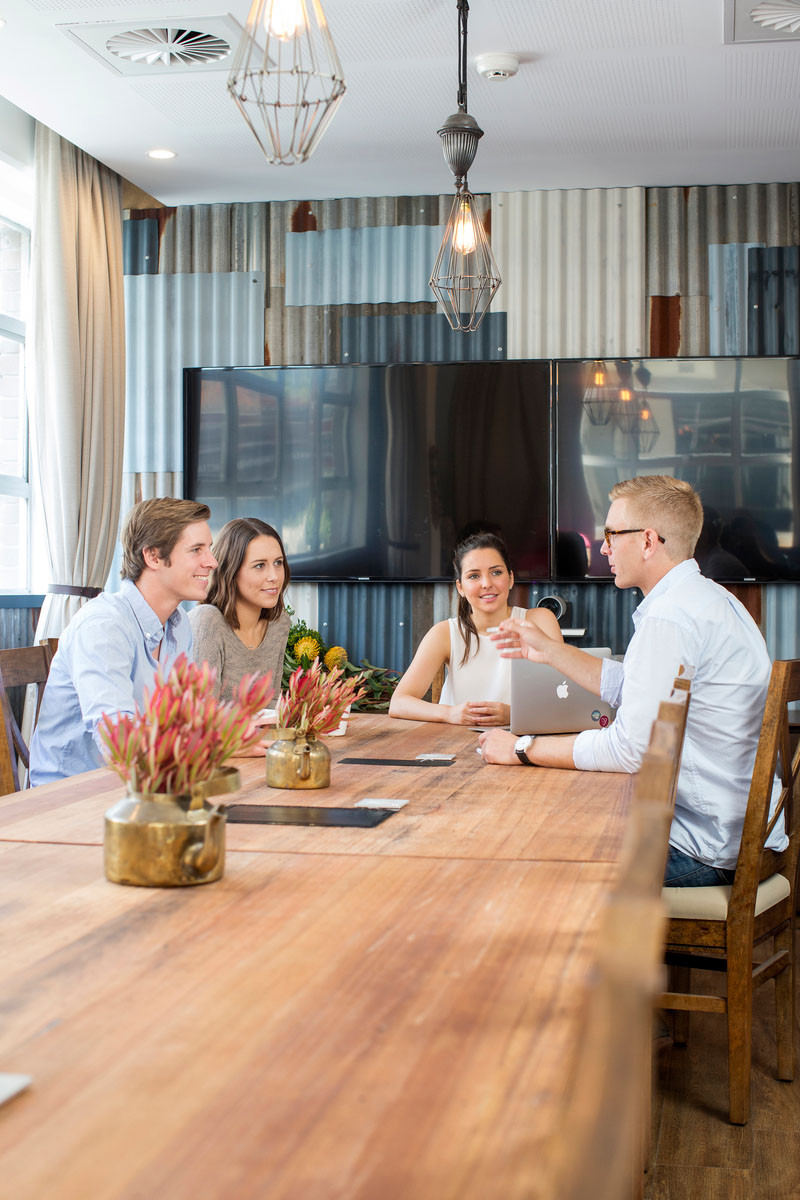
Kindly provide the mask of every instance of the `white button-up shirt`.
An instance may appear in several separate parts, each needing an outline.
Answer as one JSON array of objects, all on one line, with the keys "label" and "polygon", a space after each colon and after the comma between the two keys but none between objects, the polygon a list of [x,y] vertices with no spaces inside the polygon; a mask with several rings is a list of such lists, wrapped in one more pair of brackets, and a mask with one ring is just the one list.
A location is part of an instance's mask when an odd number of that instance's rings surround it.
[{"label": "white button-up shirt", "polygon": [[[735,868],[771,667],[763,637],[747,611],[729,591],[702,576],[694,559],[675,566],[652,590],[633,613],[635,630],[622,663],[605,659],[601,679],[601,698],[619,709],[611,727],[579,733],[572,757],[577,770],[638,771],[661,700],[667,699],[681,663],[694,674],[670,843],[699,861],[721,868]],[[768,846],[780,851],[788,843],[780,821],[769,838]]]}]

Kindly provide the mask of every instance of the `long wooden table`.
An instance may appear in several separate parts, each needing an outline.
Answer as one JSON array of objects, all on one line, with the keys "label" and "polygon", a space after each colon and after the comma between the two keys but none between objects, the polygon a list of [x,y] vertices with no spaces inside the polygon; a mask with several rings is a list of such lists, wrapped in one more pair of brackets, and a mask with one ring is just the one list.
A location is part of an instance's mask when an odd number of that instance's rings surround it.
[{"label": "long wooden table", "polygon": [[[629,777],[486,767],[475,754],[475,733],[451,727],[358,716],[345,737],[330,741],[335,760],[330,790],[278,793],[263,785],[263,760],[241,760],[245,786],[232,802],[350,805],[363,796],[408,798],[408,805],[374,830],[229,825],[226,875],[217,885],[173,890],[126,888],[105,882],[102,871],[102,814],[122,790],[105,770],[0,800],[0,1006],[0,1070],[33,1074],[34,1086],[0,1109],[0,1197],[131,1200],[135,1197],[427,1200],[547,1196],[548,1164],[583,1013],[598,912],[614,877],[629,795]],[[457,754],[452,767],[368,767],[338,763],[341,757],[404,758],[433,749]]]}]

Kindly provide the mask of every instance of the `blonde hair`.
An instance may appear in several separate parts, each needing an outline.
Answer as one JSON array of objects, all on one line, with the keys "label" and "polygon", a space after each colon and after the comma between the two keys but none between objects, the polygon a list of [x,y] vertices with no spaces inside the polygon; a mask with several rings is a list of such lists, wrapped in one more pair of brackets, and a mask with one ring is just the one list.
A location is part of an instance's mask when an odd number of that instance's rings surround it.
[{"label": "blonde hair", "polygon": [[692,557],[703,525],[703,508],[699,497],[689,483],[671,476],[661,475],[645,475],[617,483],[609,492],[610,500],[624,499],[629,502],[635,523],[655,530],[664,539],[666,550],[672,560],[678,562]]},{"label": "blonde hair", "polygon": [[128,513],[122,533],[122,557],[121,578],[137,582],[146,566],[144,551],[151,548],[158,552],[159,557],[169,562],[169,558],[184,529],[191,524],[209,520],[210,510],[207,505],[193,501],[168,497],[162,497],[139,502]]}]

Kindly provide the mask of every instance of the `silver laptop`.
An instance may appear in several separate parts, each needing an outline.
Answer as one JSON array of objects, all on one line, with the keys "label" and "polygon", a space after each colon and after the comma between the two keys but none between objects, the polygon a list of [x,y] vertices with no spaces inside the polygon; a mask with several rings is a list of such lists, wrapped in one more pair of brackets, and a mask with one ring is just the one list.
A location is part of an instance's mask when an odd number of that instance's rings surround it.
[{"label": "silver laptop", "polygon": [[[521,659],[511,659],[511,709],[510,728],[514,734],[557,734],[578,732],[588,729],[605,728],[613,719],[615,711],[595,694],[580,686],[550,666]],[[586,648],[585,652],[600,657],[610,657],[610,647]]]}]

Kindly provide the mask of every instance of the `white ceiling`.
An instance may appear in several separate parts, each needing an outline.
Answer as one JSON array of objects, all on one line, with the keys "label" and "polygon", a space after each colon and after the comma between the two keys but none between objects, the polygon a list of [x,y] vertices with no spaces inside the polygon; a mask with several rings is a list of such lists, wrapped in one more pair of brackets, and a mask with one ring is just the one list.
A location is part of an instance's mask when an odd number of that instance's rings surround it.
[{"label": "white ceiling", "polygon": [[[98,26],[113,23],[117,30],[176,24],[203,31],[244,26],[250,0],[0,0],[0,94],[166,203],[261,200],[442,193],[452,185],[435,131],[457,105],[457,12],[455,0],[322,0],[347,81],[347,93],[321,144],[308,163],[293,167],[269,166],[226,91],[227,66],[117,71],[91,48],[105,43]],[[800,178],[800,40],[758,29],[748,18],[758,0],[470,0],[469,58],[490,50],[514,51],[522,60],[518,76],[506,81],[484,81],[470,65],[468,109],[486,131],[469,178],[474,192],[606,186],[790,181]],[[179,156],[170,162],[152,162],[145,153],[154,146],[170,146]],[[725,44],[726,31],[738,44]]]}]

